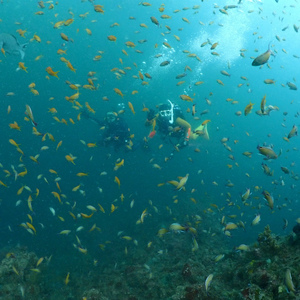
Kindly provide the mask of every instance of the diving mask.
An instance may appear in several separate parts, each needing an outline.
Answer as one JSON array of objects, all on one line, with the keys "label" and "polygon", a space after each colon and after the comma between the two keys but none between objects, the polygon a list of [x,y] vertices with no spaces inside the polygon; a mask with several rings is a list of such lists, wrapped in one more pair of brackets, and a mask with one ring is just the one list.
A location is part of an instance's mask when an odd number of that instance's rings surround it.
[{"label": "diving mask", "polygon": [[169,123],[172,124],[173,124],[174,120],[174,115],[173,111],[174,105],[168,98],[168,102],[170,103],[170,109],[168,110],[161,110],[159,113],[162,118],[167,118],[169,119]]},{"label": "diving mask", "polygon": [[113,123],[116,119],[116,115],[112,112],[108,112],[106,116],[106,119],[108,123]]}]

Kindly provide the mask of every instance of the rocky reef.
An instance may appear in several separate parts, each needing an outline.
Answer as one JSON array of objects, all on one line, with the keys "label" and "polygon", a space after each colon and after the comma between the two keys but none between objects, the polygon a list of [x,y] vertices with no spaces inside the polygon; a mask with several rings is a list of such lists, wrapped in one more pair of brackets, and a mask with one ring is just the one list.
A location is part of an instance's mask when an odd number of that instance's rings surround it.
[{"label": "rocky reef", "polygon": [[[264,299],[299,299],[296,290],[300,283],[300,238],[293,233],[287,236],[278,236],[272,233],[270,227],[266,226],[264,230],[258,237],[256,242],[244,251],[228,249],[221,236],[208,240],[209,233],[202,233],[196,237],[199,247],[196,252],[191,251],[191,246],[194,237],[187,233],[173,234],[167,234],[160,238],[150,247],[128,247],[128,252],[121,257],[111,260],[107,259],[98,265],[84,264],[72,272],[67,282],[64,274],[55,273],[51,265],[51,258],[44,258],[40,265],[38,256],[25,248],[19,247],[12,249],[2,249],[1,253],[0,278],[0,299],[10,300],[29,299],[35,300],[52,299],[85,299],[90,300],[123,299],[127,300],[154,299],[184,300],[205,299],[259,300]],[[292,284],[296,287],[294,291],[290,290],[285,278],[286,270],[290,270]],[[210,285],[206,286],[205,282],[209,273],[214,275]],[[121,249],[115,249],[116,253],[121,253]],[[86,261],[90,259],[87,254]]]}]

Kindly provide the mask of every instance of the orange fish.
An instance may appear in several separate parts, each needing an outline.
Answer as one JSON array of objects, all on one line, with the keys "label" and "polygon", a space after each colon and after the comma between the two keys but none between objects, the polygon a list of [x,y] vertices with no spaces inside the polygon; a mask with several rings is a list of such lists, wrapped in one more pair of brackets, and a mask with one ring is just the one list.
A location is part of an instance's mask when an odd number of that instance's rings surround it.
[{"label": "orange fish", "polygon": [[206,120],[204,121],[203,121],[201,125],[203,126],[212,121],[210,120]]},{"label": "orange fish", "polygon": [[104,13],[103,6],[101,5],[94,5],[94,9],[96,13],[97,12]]},{"label": "orange fish", "polygon": [[13,139],[9,139],[9,142],[16,147],[19,148],[20,144],[17,144]]},{"label": "orange fish", "polygon": [[63,22],[62,20],[61,23],[62,21],[64,25],[64,26],[68,26],[72,24],[74,21],[74,19],[70,18],[72,19],[69,19]]},{"label": "orange fish", "polygon": [[20,128],[16,121],[14,121],[14,123],[9,124],[9,126],[11,129],[15,129],[20,131]]},{"label": "orange fish", "polygon": [[114,88],[115,93],[119,95],[123,98],[124,95],[122,94],[124,93],[120,92],[122,91],[117,88]]},{"label": "orange fish", "polygon": [[114,35],[111,35],[107,36],[107,39],[110,41],[114,41],[114,43],[117,39]]},{"label": "orange fish", "polygon": [[55,72],[53,71],[51,67],[47,67],[46,70],[48,74],[55,77],[59,79],[59,77],[57,75],[59,71]]},{"label": "orange fish", "polygon": [[71,155],[67,155],[65,156],[66,160],[70,162],[75,165],[74,160],[77,158],[75,157],[70,154]]},{"label": "orange fish", "polygon": [[28,73],[27,68],[27,66],[26,68],[23,62],[19,62],[18,66],[19,64],[19,66],[16,70],[16,71],[23,70],[27,73]]},{"label": "orange fish", "polygon": [[118,177],[116,176],[115,175],[115,180],[114,180],[118,185],[119,189],[120,187],[120,181]]},{"label": "orange fish", "polygon": [[133,114],[135,114],[135,112],[133,106],[131,102],[128,102],[128,105]]},{"label": "orange fish", "polygon": [[67,67],[72,71],[76,73],[76,69],[74,69],[74,68],[70,62],[71,61],[67,61]]}]

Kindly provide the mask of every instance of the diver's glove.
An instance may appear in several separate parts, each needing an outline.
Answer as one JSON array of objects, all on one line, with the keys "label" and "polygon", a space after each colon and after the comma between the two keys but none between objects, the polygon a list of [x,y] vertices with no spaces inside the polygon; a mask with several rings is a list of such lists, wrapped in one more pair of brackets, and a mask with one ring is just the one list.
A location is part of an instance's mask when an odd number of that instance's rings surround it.
[{"label": "diver's glove", "polygon": [[88,111],[88,110],[84,108],[84,109],[81,110],[81,117],[83,117],[87,119],[91,118],[91,116]]}]

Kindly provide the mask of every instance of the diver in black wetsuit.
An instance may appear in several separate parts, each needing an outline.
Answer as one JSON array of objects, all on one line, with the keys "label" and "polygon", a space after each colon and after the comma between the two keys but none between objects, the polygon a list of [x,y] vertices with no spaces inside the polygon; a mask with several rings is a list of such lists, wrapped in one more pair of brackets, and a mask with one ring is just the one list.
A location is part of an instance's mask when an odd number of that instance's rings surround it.
[{"label": "diver in black wetsuit", "polygon": [[99,143],[107,147],[112,145],[117,152],[121,147],[126,147],[126,149],[131,150],[132,143],[130,139],[130,131],[128,126],[125,120],[116,113],[112,111],[107,112],[106,116],[104,120],[100,120],[90,115],[85,111],[81,114],[85,117],[96,122],[100,126],[105,128],[101,139]]},{"label": "diver in black wetsuit", "polygon": [[158,112],[156,112],[152,109],[150,109],[147,115],[146,126],[152,125],[155,120],[158,132],[162,134],[162,138],[164,139],[168,138],[168,141],[173,145],[177,147],[181,148],[187,145],[188,143],[187,133],[187,129],[182,126],[178,120],[188,123],[184,119],[183,114],[181,109],[178,105],[174,104],[168,99],[169,104],[161,104],[158,108]]},{"label": "diver in black wetsuit", "polygon": [[108,112],[106,116],[105,122],[104,124],[106,128],[104,132],[102,137],[103,139],[103,144],[106,146],[112,145],[115,149],[116,150],[120,149],[123,146],[128,146],[127,148],[129,147],[130,137],[130,131],[128,126],[125,120],[115,113],[113,112]]}]

